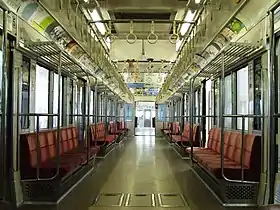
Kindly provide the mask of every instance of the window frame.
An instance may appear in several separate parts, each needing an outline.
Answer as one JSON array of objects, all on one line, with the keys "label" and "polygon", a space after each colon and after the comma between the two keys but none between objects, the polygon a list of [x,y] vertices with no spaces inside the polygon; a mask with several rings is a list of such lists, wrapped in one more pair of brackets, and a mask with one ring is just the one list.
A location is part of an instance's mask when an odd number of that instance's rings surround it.
[{"label": "window frame", "polygon": [[[27,80],[28,86],[28,93],[27,98],[28,104],[27,109],[27,113],[24,113],[22,109],[23,107],[23,95],[22,97],[23,91],[23,72],[22,70],[22,74],[21,95],[21,112],[22,114],[26,114],[30,113],[30,107],[31,89],[31,59],[28,57],[24,55],[22,57],[22,62],[25,62],[29,63],[28,74],[28,82]],[[21,116],[21,121],[20,125],[22,130],[26,129],[30,129],[30,116]],[[23,126],[22,121],[23,118],[25,118],[27,119],[27,123],[26,127]],[[24,65],[23,63],[21,64]],[[21,69],[23,70],[23,68]]]}]

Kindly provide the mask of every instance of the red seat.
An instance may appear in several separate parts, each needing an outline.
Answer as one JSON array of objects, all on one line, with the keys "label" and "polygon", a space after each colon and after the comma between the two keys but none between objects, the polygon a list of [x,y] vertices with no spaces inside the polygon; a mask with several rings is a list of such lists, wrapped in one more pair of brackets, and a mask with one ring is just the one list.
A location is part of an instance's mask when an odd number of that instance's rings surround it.
[{"label": "red seat", "polygon": [[[223,150],[224,156],[223,155],[224,174],[226,178],[240,180],[242,177],[241,168],[242,140],[242,136],[240,132],[236,131],[225,131],[224,134]],[[221,163],[221,151],[220,128],[213,128],[209,133],[207,148],[193,148],[193,152],[194,156],[198,163],[215,176],[219,179],[223,178],[222,174]],[[258,181],[260,177],[260,153],[261,137],[257,135],[248,133],[244,135],[244,151],[243,155],[244,159],[243,165],[244,173],[244,180]],[[190,147],[186,150],[190,153]]]},{"label": "red seat", "polygon": [[106,134],[105,125],[104,123],[99,123],[96,125],[90,125],[91,137],[92,140],[90,141],[94,142],[95,140],[101,142],[101,141],[111,143],[115,141],[117,139],[118,135],[110,135]]},{"label": "red seat", "polygon": [[171,123],[167,122],[163,122],[163,128],[161,130],[162,132],[166,130],[171,130]]},{"label": "red seat", "polygon": [[[184,126],[184,131],[183,129],[182,135],[174,135],[172,136],[172,140],[175,142],[190,142],[190,131],[191,127],[189,123],[185,123]],[[200,145],[199,144],[200,139],[199,130],[199,125],[193,125],[193,129],[192,136],[193,134],[192,140],[193,138],[194,146]]]},{"label": "red seat", "polygon": [[[39,175],[40,178],[50,178],[56,174],[57,168],[57,164],[59,170],[58,179],[72,172],[84,162],[87,158],[87,148],[82,145],[79,145],[78,141],[77,128],[75,127],[69,127],[65,128],[60,128],[60,139],[57,138],[57,130],[53,129],[41,131],[38,134],[38,142],[37,139],[37,135],[35,132],[31,133],[21,134],[20,138],[21,142],[21,170],[23,179],[30,178],[36,178],[37,169],[38,167],[40,172]],[[89,155],[91,156],[95,155],[98,151],[98,147],[89,148]],[[57,163],[57,159],[59,159],[59,165]],[[59,154],[57,153],[59,148]]]},{"label": "red seat", "polygon": [[162,129],[162,131],[164,134],[169,136],[174,135],[178,135],[180,132],[180,126],[179,122],[172,122],[168,128],[164,129]]},{"label": "red seat", "polygon": [[121,135],[126,131],[124,130],[120,130],[117,125],[117,123],[111,121],[110,123],[109,121],[109,129],[108,129],[110,134],[113,134],[117,136],[116,138]]},{"label": "red seat", "polygon": [[127,130],[128,132],[128,128],[126,128],[125,123],[124,121],[120,121],[122,122],[117,122],[118,130],[121,130],[126,132]]}]

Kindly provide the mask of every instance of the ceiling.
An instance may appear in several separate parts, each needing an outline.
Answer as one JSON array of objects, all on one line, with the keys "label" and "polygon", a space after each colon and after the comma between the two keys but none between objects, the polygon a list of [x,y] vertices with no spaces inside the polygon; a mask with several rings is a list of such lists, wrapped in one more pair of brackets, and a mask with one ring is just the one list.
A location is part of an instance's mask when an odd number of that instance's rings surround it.
[{"label": "ceiling", "polygon": [[[179,32],[183,20],[188,9],[198,9],[199,5],[195,4],[194,0],[106,0],[91,0],[88,4],[84,4],[87,9],[91,11],[98,6],[98,10],[107,30],[107,33],[111,31],[110,57],[116,64],[118,71],[122,76],[125,72],[131,76],[123,76],[125,82],[131,85],[132,80],[127,81],[127,77],[134,78],[136,74],[141,74],[143,79],[142,83],[149,83],[147,86],[151,89],[158,89],[164,81],[157,83],[152,88],[150,78],[143,73],[153,73],[155,77],[160,78],[159,74],[165,75],[169,73],[177,56],[176,47],[176,43],[170,43],[169,38],[174,32]],[[129,33],[135,34],[137,38],[133,44],[127,43],[126,38]],[[136,88],[133,92],[135,96],[144,91]],[[154,44],[149,43],[147,37],[152,33],[150,42],[155,42]],[[144,81],[146,77],[150,81]],[[140,83],[136,79],[134,83]],[[94,21],[91,24],[96,25]],[[155,41],[157,35],[158,40]],[[180,36],[179,39],[184,38]]]}]

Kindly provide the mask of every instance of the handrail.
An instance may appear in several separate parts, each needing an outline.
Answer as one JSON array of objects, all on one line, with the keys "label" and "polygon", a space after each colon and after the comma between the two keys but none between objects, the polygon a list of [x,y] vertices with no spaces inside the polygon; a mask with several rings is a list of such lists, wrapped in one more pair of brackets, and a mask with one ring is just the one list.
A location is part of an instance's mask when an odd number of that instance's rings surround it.
[{"label": "handrail", "polygon": [[[220,150],[221,156],[221,174],[224,179],[225,180],[229,182],[238,183],[247,183],[254,184],[259,182],[251,181],[245,181],[244,178],[244,161],[245,143],[245,118],[264,118],[264,116],[262,115],[246,114],[242,115],[244,114],[237,115],[239,114],[235,115],[223,115],[223,117],[243,118],[242,119],[242,128],[241,133],[242,137],[241,148],[241,158],[240,156],[241,162],[241,180],[236,180],[227,178],[224,173],[224,137],[222,134],[223,131],[221,131],[221,146]],[[263,141],[263,140],[264,139],[260,140]]]},{"label": "handrail", "polygon": [[[40,141],[39,136],[40,130],[39,121],[40,117],[45,116],[51,117],[55,116],[59,118],[59,114],[51,114],[45,113],[47,114],[41,113],[37,113],[39,114],[33,113],[21,113],[17,115],[20,116],[35,116],[36,118],[36,148],[37,154],[36,159],[37,157],[36,174],[36,178],[34,179],[25,179],[24,181],[34,182],[37,181],[49,181],[53,180],[59,175],[60,157],[59,158],[60,150],[60,143],[59,134],[58,134],[56,143],[57,148],[56,163],[56,170],[55,175],[49,178],[40,178],[40,173],[41,155],[41,151],[39,145],[40,145]],[[60,133],[60,126],[61,125],[57,124],[57,132]]]}]

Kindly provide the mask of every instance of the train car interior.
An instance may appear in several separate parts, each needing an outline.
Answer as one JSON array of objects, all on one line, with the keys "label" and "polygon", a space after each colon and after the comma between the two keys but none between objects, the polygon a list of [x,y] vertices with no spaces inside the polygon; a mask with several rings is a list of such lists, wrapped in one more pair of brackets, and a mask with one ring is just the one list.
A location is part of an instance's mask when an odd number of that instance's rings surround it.
[{"label": "train car interior", "polygon": [[79,0],[0,0],[0,210],[144,210],[148,209],[163,210],[271,210],[280,209],[280,0]]}]

